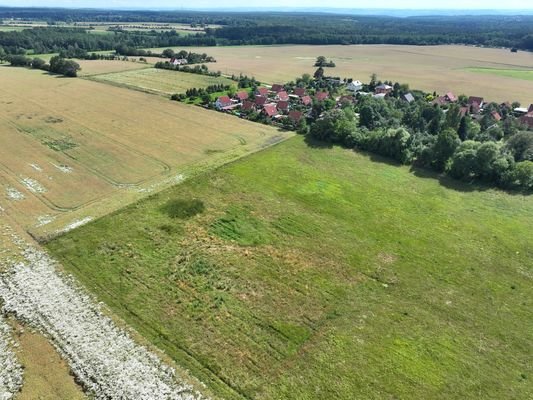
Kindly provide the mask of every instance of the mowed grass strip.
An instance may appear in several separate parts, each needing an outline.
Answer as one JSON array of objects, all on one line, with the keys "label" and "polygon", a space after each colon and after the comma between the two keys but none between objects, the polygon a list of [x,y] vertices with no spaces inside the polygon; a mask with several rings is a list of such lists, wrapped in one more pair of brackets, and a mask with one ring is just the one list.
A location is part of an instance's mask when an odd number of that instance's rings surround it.
[{"label": "mowed grass strip", "polygon": [[95,76],[93,79],[106,83],[111,83],[145,91],[169,95],[175,93],[184,93],[187,89],[194,88],[204,88],[208,86],[220,84],[231,85],[232,81],[228,78],[207,76],[203,75],[152,68],[134,70]]},{"label": "mowed grass strip", "polygon": [[533,69],[528,70],[508,69],[486,68],[478,68],[472,67],[465,70],[476,73],[488,74],[507,77],[525,80],[533,81]]},{"label": "mowed grass strip", "polygon": [[170,189],[49,242],[47,248],[73,274],[126,321],[220,395],[229,399],[379,399],[408,398],[427,399],[504,398],[527,399],[533,394],[531,356],[533,337],[532,293],[533,264],[533,198],[439,179],[436,175],[372,159],[366,155],[343,149],[307,145],[302,138],[296,138]]}]

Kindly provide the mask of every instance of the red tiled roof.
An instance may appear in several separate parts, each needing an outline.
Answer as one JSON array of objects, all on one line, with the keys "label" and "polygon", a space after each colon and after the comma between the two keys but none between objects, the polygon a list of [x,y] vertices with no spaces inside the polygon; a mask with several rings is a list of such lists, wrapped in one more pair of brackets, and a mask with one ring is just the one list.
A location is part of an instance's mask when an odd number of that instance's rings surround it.
[{"label": "red tiled roof", "polygon": [[460,115],[463,116],[467,115],[469,112],[469,107],[460,107]]},{"label": "red tiled roof", "polygon": [[279,100],[282,101],[287,101],[289,98],[288,94],[284,91],[279,91],[277,95]]},{"label": "red tiled roof", "polygon": [[289,112],[289,118],[294,122],[299,122],[303,115],[304,114],[300,111],[299,111],[294,110]]},{"label": "red tiled roof", "polygon": [[279,101],[277,104],[278,111],[279,110],[288,110],[289,106],[289,102],[287,101]]},{"label": "red tiled roof", "polygon": [[252,110],[254,107],[255,106],[253,102],[246,100],[243,102],[242,109],[247,111],[249,110]]},{"label": "red tiled roof", "polygon": [[451,102],[455,102],[457,99],[455,95],[451,92],[447,92],[449,93],[446,93],[445,98],[446,96],[447,100]]},{"label": "red tiled roof", "polygon": [[249,97],[248,92],[244,91],[240,91],[242,92],[238,92],[236,95],[237,98],[242,101],[247,99]]},{"label": "red tiled roof", "polygon": [[533,128],[533,112],[524,115],[519,119],[521,123],[526,125],[530,128]]},{"label": "red tiled roof", "polygon": [[255,99],[255,104],[260,106],[264,105],[267,99],[266,97],[260,96],[256,96]]},{"label": "red tiled roof", "polygon": [[318,101],[322,101],[329,97],[329,93],[325,92],[317,92],[315,96],[315,97]]},{"label": "red tiled roof", "polygon": [[306,95],[301,98],[301,100],[304,105],[308,105],[312,103],[312,100],[310,96]]},{"label": "red tiled roof", "polygon": [[483,102],[483,98],[481,97],[470,96],[468,99],[467,103],[470,105],[476,103],[480,106]]},{"label": "red tiled roof", "polygon": [[294,90],[294,94],[298,95],[300,97],[304,96],[306,91],[305,92],[305,88],[295,88]]},{"label": "red tiled roof", "polygon": [[258,89],[257,87],[256,93],[259,95],[263,96],[267,96],[268,94],[268,89],[264,87],[259,87]]},{"label": "red tiled roof", "polygon": [[497,121],[500,121],[502,118],[500,114],[496,111],[493,111],[491,114],[493,118]]},{"label": "red tiled roof", "polygon": [[227,96],[220,96],[218,99],[219,103],[222,104],[230,104],[232,103],[230,98]]},{"label": "red tiled roof", "polygon": [[284,90],[284,89],[283,85],[279,84],[273,84],[271,90],[274,92],[280,92]]},{"label": "red tiled roof", "polygon": [[267,104],[264,106],[264,110],[267,115],[267,116],[272,117],[278,115],[278,113],[275,102],[271,104]]},{"label": "red tiled roof", "polygon": [[353,103],[355,102],[355,98],[352,96],[348,95],[344,95],[339,98],[339,102],[344,103]]}]

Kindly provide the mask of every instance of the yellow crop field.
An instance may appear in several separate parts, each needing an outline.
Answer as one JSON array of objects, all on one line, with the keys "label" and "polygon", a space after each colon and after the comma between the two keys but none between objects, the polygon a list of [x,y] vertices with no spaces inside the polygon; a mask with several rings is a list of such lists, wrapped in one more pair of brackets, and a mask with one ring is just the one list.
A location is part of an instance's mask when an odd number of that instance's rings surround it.
[{"label": "yellow crop field", "polygon": [[512,53],[508,50],[470,47],[466,46],[411,46],[389,45],[322,45],[318,46],[302,45],[285,45],[281,46],[252,46],[200,48],[187,48],[194,52],[206,52],[217,59],[216,69],[228,75],[243,73],[269,83],[285,82],[305,73],[313,73],[316,68],[312,66],[317,56],[322,55],[334,61],[337,66],[326,70],[329,75],[358,79],[366,83],[373,72],[381,79],[408,83],[411,87],[433,92],[443,93],[450,90],[457,94],[461,93],[482,96],[489,100],[497,101],[516,100],[525,104],[533,101],[533,82],[507,76],[491,75],[465,70],[474,67],[533,70],[533,54],[525,52]]},{"label": "yellow crop field", "polygon": [[152,68],[140,69],[94,76],[93,79],[103,82],[156,93],[169,95],[175,93],[182,93],[191,88],[199,88],[217,84],[232,85],[232,80],[222,77],[215,77],[197,74],[181,72]]},{"label": "yellow crop field", "polygon": [[249,122],[226,115],[169,101],[164,98],[83,79],[71,79],[51,76],[43,72],[3,66],[0,72],[0,176],[0,211],[36,236],[53,234],[76,226],[89,219],[96,218],[156,190],[171,185],[210,167],[222,164],[281,140],[291,134],[269,127]]},{"label": "yellow crop field", "polygon": [[136,70],[148,68],[152,67],[151,65],[139,62],[130,61],[114,60],[76,60],[77,63],[80,64],[81,70],[78,75],[81,76],[87,76],[119,72]]}]

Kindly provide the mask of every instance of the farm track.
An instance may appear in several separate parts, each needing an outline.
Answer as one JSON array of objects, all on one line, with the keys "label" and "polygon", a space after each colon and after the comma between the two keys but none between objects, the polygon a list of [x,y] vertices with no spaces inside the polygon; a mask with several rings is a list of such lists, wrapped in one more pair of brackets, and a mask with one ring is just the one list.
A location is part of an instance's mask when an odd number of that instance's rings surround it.
[{"label": "farm track", "polygon": [[[36,328],[48,337],[58,351],[68,362],[72,371],[85,390],[98,399],[169,399],[182,400],[205,399],[192,386],[175,376],[175,371],[162,363],[158,356],[134,342],[128,333],[103,314],[99,305],[69,277],[58,274],[56,263],[44,252],[27,244],[6,226],[1,233],[22,250],[22,260],[0,260],[6,269],[0,275],[0,298],[3,302],[3,313],[12,314],[32,327]],[[21,387],[21,372],[14,356],[8,350],[8,330],[0,319],[0,398],[8,400]]]}]

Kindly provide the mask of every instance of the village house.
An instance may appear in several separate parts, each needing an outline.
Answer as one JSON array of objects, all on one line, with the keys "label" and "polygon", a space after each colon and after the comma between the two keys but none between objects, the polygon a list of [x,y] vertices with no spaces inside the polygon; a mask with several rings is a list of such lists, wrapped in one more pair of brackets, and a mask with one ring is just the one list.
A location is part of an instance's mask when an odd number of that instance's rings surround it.
[{"label": "village house", "polygon": [[493,111],[492,113],[491,111],[491,116],[492,116],[494,120],[498,122],[501,121],[502,118],[498,111]]},{"label": "village house", "polygon": [[408,103],[415,101],[415,100],[414,96],[410,93],[407,93],[402,96],[402,99]]},{"label": "village house", "polygon": [[248,99],[249,95],[248,92],[244,91],[241,91],[236,93],[235,97],[238,101],[242,102],[247,99]]},{"label": "village house", "polygon": [[327,92],[317,92],[315,95],[316,100],[318,101],[322,101],[326,100],[329,96],[329,93]]},{"label": "village house", "polygon": [[270,103],[264,105],[263,111],[267,117],[272,118],[273,118],[280,114],[278,112],[276,103]]},{"label": "village house", "polygon": [[464,107],[460,107],[459,112],[460,112],[460,116],[463,117],[469,114],[469,107],[465,106]]},{"label": "village house", "polygon": [[348,91],[355,92],[359,91],[363,89],[363,83],[358,80],[354,80],[356,81],[350,81],[346,86],[346,88]]},{"label": "village house", "polygon": [[242,105],[242,110],[245,111],[254,111],[256,108],[255,103],[251,101],[247,100],[245,100]]},{"label": "village house", "polygon": [[484,103],[484,99],[482,97],[470,96],[468,99],[467,103],[471,108],[472,109],[472,106],[479,111],[479,109],[481,109]]},{"label": "village house", "polygon": [[289,102],[287,101],[279,101],[277,104],[277,109],[280,111],[287,112],[289,109]]},{"label": "village house", "polygon": [[533,111],[529,113],[520,117],[519,120],[522,124],[528,127],[528,129],[533,129]]},{"label": "village house", "polygon": [[218,98],[215,103],[215,107],[220,110],[227,109],[227,108],[232,106],[233,104],[232,100],[227,96],[222,96]]},{"label": "village house", "polygon": [[279,93],[278,91],[276,98],[280,101],[288,101],[289,99],[289,95],[284,91],[280,91]]},{"label": "village house", "polygon": [[355,98],[351,95],[343,95],[337,99],[338,104],[355,104],[356,102]]},{"label": "village house", "polygon": [[274,84],[273,86],[272,84],[271,90],[272,92],[277,93],[283,91],[284,89],[283,85],[279,84]]},{"label": "village house", "polygon": [[269,92],[267,88],[263,87],[258,87],[255,93],[255,95],[266,97],[267,97]]},{"label": "village house", "polygon": [[305,88],[295,88],[294,90],[294,94],[298,96],[298,97],[302,97],[305,96],[306,91]]},{"label": "village house", "polygon": [[301,99],[302,104],[306,106],[310,105],[312,102],[312,100],[310,96],[306,95],[305,97],[304,95]]},{"label": "village house", "polygon": [[303,113],[300,111],[292,110],[294,111],[290,111],[288,116],[290,120],[294,123],[299,123],[303,116]]},{"label": "village house", "polygon": [[267,99],[267,97],[265,96],[256,96],[255,99],[255,105],[260,107],[264,105],[266,103]]},{"label": "village house", "polygon": [[385,84],[381,84],[375,87],[375,94],[389,94],[392,90],[393,89],[392,86]]},{"label": "village house", "polygon": [[175,66],[179,65],[183,65],[188,64],[188,60],[187,59],[179,58],[181,59],[175,58],[171,58],[170,63],[171,64]]}]

